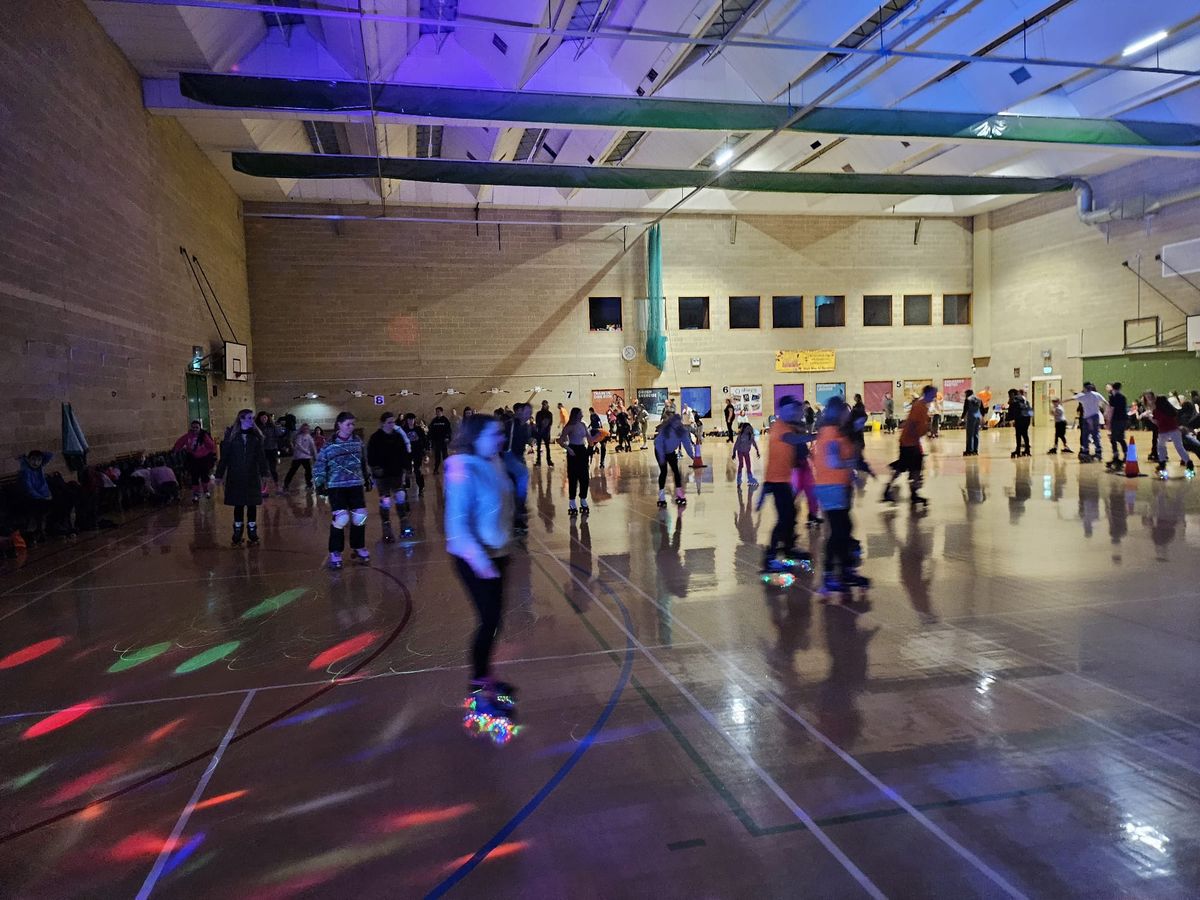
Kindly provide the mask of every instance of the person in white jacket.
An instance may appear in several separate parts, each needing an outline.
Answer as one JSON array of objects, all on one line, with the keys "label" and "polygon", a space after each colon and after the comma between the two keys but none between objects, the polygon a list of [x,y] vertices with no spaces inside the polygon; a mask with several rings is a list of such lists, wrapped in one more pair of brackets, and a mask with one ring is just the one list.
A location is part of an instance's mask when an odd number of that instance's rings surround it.
[{"label": "person in white jacket", "polygon": [[303,423],[292,440],[292,462],[284,481],[282,492],[289,491],[291,481],[300,468],[304,468],[306,489],[310,494],[313,490],[312,472],[313,462],[317,454],[317,448],[308,423]]},{"label": "person in white jacket", "polygon": [[477,414],[463,420],[444,466],[446,547],[477,612],[479,623],[470,651],[472,675],[470,686],[471,693],[483,692],[492,701],[499,694],[511,694],[511,688],[493,679],[491,673],[491,657],[502,621],[504,576],[513,535],[514,487],[499,456],[506,437],[502,424],[492,416]]}]

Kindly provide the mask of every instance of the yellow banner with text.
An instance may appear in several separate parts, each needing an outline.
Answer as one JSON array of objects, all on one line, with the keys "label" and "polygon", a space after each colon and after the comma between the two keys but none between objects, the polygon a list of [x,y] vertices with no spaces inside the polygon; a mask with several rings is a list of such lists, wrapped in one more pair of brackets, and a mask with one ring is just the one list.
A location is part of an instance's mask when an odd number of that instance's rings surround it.
[{"label": "yellow banner with text", "polygon": [[836,350],[781,350],[776,352],[775,365],[776,371],[789,373],[806,372],[826,372],[835,370]]}]

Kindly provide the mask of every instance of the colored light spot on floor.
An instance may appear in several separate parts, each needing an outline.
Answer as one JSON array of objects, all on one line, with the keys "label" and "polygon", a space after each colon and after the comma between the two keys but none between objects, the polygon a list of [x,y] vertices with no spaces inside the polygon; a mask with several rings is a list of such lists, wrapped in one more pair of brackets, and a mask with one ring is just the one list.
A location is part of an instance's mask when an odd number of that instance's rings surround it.
[{"label": "colored light spot on floor", "polygon": [[147,736],[146,741],[149,743],[157,742],[177,729],[185,720],[182,718],[178,718],[156,729]]},{"label": "colored light spot on floor", "polygon": [[161,876],[165,877],[185,863],[191,857],[204,841],[206,834],[202,832],[195,835],[169,857],[162,870]]},{"label": "colored light spot on floor", "polygon": [[272,727],[276,728],[304,724],[342,710],[358,705],[359,700],[348,700],[299,713],[275,723]]},{"label": "colored light spot on floor", "polygon": [[75,817],[82,821],[93,821],[97,819],[102,815],[105,808],[103,804],[98,803],[87,806],[80,811]]},{"label": "colored light spot on floor", "polygon": [[120,659],[107,669],[107,673],[117,673],[131,669],[143,663],[153,659],[169,650],[174,645],[169,641],[144,647],[127,654],[123,654]]},{"label": "colored light spot on floor", "polygon": [[197,811],[213,807],[241,798],[247,794],[248,790],[238,790],[209,798],[196,804],[194,808]]},{"label": "colored light spot on floor", "polygon": [[211,648],[183,662],[174,670],[174,674],[186,674],[199,670],[225,658],[234,652],[240,645],[242,641],[231,641]]},{"label": "colored light spot on floor", "polygon": [[475,809],[475,804],[460,804],[454,806],[423,810],[416,810],[388,817],[381,822],[379,830],[390,831],[413,827],[425,826],[454,820],[470,813]]},{"label": "colored light spot on floor", "polygon": [[35,643],[12,653],[0,659],[0,670],[9,669],[30,662],[59,648],[66,642],[67,638],[59,636]]},{"label": "colored light spot on floor", "polygon": [[22,734],[21,740],[29,740],[39,737],[69,725],[93,710],[103,705],[105,698],[101,697],[80,702],[64,710],[58,711],[34,724]]},{"label": "colored light spot on floor", "polygon": [[100,785],[110,781],[124,770],[124,766],[118,763],[101,767],[76,778],[64,785],[44,802],[43,806],[53,806],[74,800],[87,793]]},{"label": "colored light spot on floor", "polygon": [[[529,841],[517,841],[500,844],[484,858],[483,863],[509,856],[525,850],[529,845]],[[449,871],[456,870],[469,862],[473,858],[473,854],[468,854],[454,860],[445,867]]]},{"label": "colored light spot on floor", "polygon": [[375,642],[379,636],[377,632],[372,631],[354,637],[335,645],[319,654],[307,667],[311,670],[319,670],[359,653]]},{"label": "colored light spot on floor", "polygon": [[297,600],[307,592],[308,588],[298,587],[286,591],[264,600],[241,614],[242,619],[253,619],[268,615]]},{"label": "colored light spot on floor", "polygon": [[137,832],[124,838],[109,850],[108,857],[114,861],[130,861],[146,857],[155,857],[164,849],[174,850],[180,845],[178,840],[170,841],[160,835],[155,835],[148,832]]},{"label": "colored light spot on floor", "polygon": [[30,784],[51,768],[53,764],[46,764],[33,769],[8,781],[4,786],[5,791],[10,792],[22,789]]}]

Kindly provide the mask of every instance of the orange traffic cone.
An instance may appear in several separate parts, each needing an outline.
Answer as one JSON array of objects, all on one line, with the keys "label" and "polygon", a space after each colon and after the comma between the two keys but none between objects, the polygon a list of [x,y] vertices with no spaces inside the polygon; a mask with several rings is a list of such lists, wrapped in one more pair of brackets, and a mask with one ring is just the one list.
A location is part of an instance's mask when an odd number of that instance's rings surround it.
[{"label": "orange traffic cone", "polygon": [[1140,473],[1135,439],[1131,437],[1128,444],[1125,466],[1125,474],[1127,478],[1135,478],[1140,477]]}]

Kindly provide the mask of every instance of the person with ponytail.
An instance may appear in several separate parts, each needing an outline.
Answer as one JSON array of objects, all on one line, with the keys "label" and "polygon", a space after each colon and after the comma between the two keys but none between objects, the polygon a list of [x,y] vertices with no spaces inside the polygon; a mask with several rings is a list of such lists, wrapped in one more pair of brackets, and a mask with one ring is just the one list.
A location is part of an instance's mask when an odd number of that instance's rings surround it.
[{"label": "person with ponytail", "polygon": [[233,507],[234,515],[232,545],[236,547],[242,544],[244,532],[248,529],[248,541],[251,546],[259,544],[257,529],[257,508],[262,502],[263,480],[270,472],[264,449],[263,435],[256,426],[254,411],[242,408],[234,422],[226,432],[221,448],[221,456],[215,472],[217,483],[224,484],[224,504]]}]

